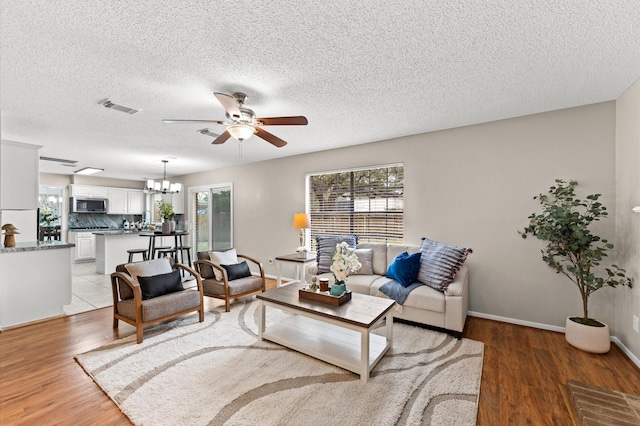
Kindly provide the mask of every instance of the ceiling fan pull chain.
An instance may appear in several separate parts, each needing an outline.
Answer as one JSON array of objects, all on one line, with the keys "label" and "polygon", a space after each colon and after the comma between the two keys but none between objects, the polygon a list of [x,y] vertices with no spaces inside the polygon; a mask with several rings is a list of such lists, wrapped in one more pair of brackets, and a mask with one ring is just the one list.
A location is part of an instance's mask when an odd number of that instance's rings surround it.
[{"label": "ceiling fan pull chain", "polygon": [[239,143],[239,157],[242,157],[242,140],[240,140]]}]

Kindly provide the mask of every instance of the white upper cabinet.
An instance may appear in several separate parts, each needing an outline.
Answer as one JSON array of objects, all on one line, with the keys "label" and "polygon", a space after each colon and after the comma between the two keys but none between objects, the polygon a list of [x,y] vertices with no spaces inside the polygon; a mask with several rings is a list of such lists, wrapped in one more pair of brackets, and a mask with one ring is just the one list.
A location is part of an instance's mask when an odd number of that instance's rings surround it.
[{"label": "white upper cabinet", "polygon": [[184,191],[178,193],[168,194],[162,194],[162,200],[168,203],[172,204],[175,214],[185,214],[184,201]]},{"label": "white upper cabinet", "polygon": [[39,152],[40,146],[2,140],[0,147],[1,168],[0,169],[0,209],[5,210],[34,210],[38,208],[39,190]]},{"label": "white upper cabinet", "polygon": [[127,190],[127,212],[130,214],[143,214],[145,207],[145,196],[144,191],[140,190]]},{"label": "white upper cabinet", "polygon": [[142,214],[145,209],[145,196],[143,190],[138,190],[115,188],[108,188],[108,214]]},{"label": "white upper cabinet", "polygon": [[127,203],[126,190],[117,188],[108,188],[108,214],[127,214]]},{"label": "white upper cabinet", "polygon": [[70,187],[70,195],[75,198],[88,198],[109,199],[109,187],[100,187],[92,186],[71,184]]}]

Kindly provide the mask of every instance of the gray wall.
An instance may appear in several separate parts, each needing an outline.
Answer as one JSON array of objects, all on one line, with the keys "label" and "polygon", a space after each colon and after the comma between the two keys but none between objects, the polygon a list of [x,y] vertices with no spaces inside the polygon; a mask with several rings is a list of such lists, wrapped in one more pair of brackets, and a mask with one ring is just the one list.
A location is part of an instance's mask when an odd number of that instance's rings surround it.
[{"label": "gray wall", "polygon": [[632,324],[633,315],[640,317],[640,213],[631,212],[634,206],[640,206],[640,80],[638,80],[616,101],[616,202],[617,206],[616,225],[616,239],[617,261],[620,266],[626,269],[628,273],[635,281],[634,289],[622,288],[616,290],[616,335],[630,351],[640,358],[640,334],[633,331]]},{"label": "gray wall", "polygon": [[[405,243],[418,244],[422,236],[475,249],[467,262],[470,269],[470,310],[479,313],[562,327],[567,316],[581,313],[581,300],[577,289],[566,277],[556,274],[541,261],[539,249],[543,246],[539,241],[521,238],[517,232],[527,224],[527,216],[538,209],[538,203],[531,197],[547,190],[557,177],[579,181],[578,194],[583,195],[599,192],[611,215],[610,219],[598,224],[597,232],[613,241],[615,229],[615,102],[592,105],[367,144],[184,176],[180,179],[188,186],[230,182],[234,183],[235,247],[262,260],[269,274],[275,274],[275,268],[267,263],[269,258],[292,252],[298,246],[298,231],[291,228],[293,213],[303,211],[305,204],[305,173],[400,162],[405,164]],[[606,322],[614,329],[614,292],[604,290],[593,295],[590,307],[592,315]],[[293,277],[293,271],[284,268],[285,275]]]}]

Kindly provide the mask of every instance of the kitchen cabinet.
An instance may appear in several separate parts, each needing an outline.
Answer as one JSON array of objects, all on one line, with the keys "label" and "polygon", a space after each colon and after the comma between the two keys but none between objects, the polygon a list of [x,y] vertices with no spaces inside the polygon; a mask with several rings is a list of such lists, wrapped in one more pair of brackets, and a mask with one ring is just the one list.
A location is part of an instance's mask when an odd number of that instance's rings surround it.
[{"label": "kitchen cabinet", "polygon": [[126,189],[110,188],[108,190],[108,214],[127,214],[127,206]]},{"label": "kitchen cabinet", "polygon": [[145,209],[145,196],[144,191],[140,190],[127,190],[127,214],[134,214],[138,215],[143,213]]},{"label": "kitchen cabinet", "polygon": [[77,198],[91,198],[106,199],[109,197],[108,188],[106,187],[102,187],[72,184],[70,187],[70,196]]},{"label": "kitchen cabinet", "polygon": [[2,140],[0,146],[0,157],[1,161],[0,174],[0,209],[5,210],[35,210],[38,208],[39,192],[39,150],[41,146]]},{"label": "kitchen cabinet", "polygon": [[135,190],[116,188],[108,188],[108,214],[142,214],[145,209],[145,196],[143,190]]},{"label": "kitchen cabinet", "polygon": [[79,261],[95,259],[95,235],[91,232],[74,232],[69,234],[75,234],[74,238],[75,250],[74,260]]},{"label": "kitchen cabinet", "polygon": [[175,214],[185,214],[184,201],[184,191],[178,193],[168,194],[162,194],[162,200],[168,203],[172,204]]}]

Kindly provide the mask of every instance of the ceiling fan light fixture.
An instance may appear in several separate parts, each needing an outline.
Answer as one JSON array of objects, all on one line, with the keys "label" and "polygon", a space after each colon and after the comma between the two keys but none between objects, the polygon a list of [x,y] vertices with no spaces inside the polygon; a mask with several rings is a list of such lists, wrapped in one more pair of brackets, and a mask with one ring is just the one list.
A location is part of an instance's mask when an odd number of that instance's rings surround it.
[{"label": "ceiling fan light fixture", "polygon": [[252,126],[245,124],[233,124],[228,126],[226,130],[232,137],[240,141],[246,140],[252,136],[256,131]]}]

